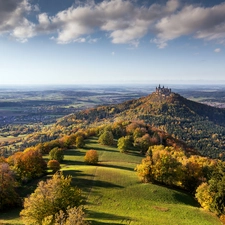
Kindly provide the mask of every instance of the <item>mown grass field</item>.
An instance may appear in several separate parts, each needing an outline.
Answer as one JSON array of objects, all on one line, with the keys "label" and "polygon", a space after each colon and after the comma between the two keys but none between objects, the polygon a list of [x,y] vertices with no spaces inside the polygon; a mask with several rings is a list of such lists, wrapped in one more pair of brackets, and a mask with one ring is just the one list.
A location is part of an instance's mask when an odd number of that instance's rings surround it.
[{"label": "mown grass field", "polygon": [[[85,206],[88,220],[90,220],[92,225],[120,224],[143,225],[194,225],[214,225],[221,224],[219,220],[211,214],[199,208],[195,200],[189,195],[183,192],[165,187],[151,184],[143,184],[139,182],[136,172],[134,170],[135,166],[140,163],[142,158],[135,152],[130,150],[128,154],[123,154],[115,147],[102,146],[98,144],[97,139],[94,138],[88,141],[84,149],[66,150],[64,163],[61,165],[65,175],[73,175],[73,185],[76,185],[83,190],[84,200],[87,202]],[[83,160],[85,152],[90,149],[96,149],[99,154],[99,164],[96,166],[86,165]],[[23,224],[19,219],[17,211],[0,216],[0,225],[2,221],[9,224]]]}]

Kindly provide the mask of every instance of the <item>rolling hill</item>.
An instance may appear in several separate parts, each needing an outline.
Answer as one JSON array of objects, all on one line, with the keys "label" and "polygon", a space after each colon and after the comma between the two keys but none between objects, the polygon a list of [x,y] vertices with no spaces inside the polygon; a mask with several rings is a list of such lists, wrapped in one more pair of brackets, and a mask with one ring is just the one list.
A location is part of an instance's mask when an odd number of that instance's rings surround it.
[{"label": "rolling hill", "polygon": [[160,92],[156,91],[145,97],[140,98],[123,102],[124,103],[96,107],[89,109],[64,117],[57,122],[54,127],[60,126],[68,129],[72,129],[76,126],[83,126],[83,127],[95,124],[107,123],[120,120],[142,120],[146,123],[171,135],[175,138],[183,141],[193,148],[197,150],[200,154],[214,158],[224,158],[223,152],[225,151],[225,110],[216,108],[189,100],[176,93],[164,91],[162,87]]}]

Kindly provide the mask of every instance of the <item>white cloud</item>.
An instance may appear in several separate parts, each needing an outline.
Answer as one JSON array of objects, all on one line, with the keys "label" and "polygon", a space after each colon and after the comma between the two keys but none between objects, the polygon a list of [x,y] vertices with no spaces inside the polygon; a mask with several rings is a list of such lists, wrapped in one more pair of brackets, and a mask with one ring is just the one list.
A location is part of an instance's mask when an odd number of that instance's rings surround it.
[{"label": "white cloud", "polygon": [[59,43],[69,43],[74,41],[78,38],[87,35],[89,35],[100,30],[107,32],[109,37],[114,44],[130,44],[137,47],[139,44],[139,40],[146,35],[153,26],[155,20],[160,18],[164,15],[167,15],[173,12],[179,7],[179,0],[170,0],[164,5],[154,4],[149,7],[141,7],[130,1],[124,0],[115,0],[107,1],[105,0],[98,4],[94,4],[93,1],[84,5],[77,3],[76,5],[72,6],[66,10],[60,12],[52,17],[46,18],[46,14],[39,15],[39,24],[38,29],[43,32],[52,32],[54,29],[58,36],[54,39]]},{"label": "white cloud", "polygon": [[83,43],[87,42],[86,41],[86,38],[78,38],[74,40],[74,42]]},{"label": "white cloud", "polygon": [[0,0],[0,34],[9,34],[18,41],[25,42],[27,41],[27,38],[29,38],[35,35],[35,33],[34,29],[35,25],[26,19],[28,18],[24,17],[33,10],[37,10],[37,6],[33,6],[27,1],[29,0],[16,0],[18,1],[12,0]]},{"label": "white cloud", "polygon": [[160,39],[155,38],[155,39],[150,40],[150,42],[156,44],[159,49],[163,49],[163,48],[167,47],[168,44],[167,44],[166,40]]},{"label": "white cloud", "polygon": [[211,8],[197,7],[192,5],[186,6],[176,13],[166,17],[163,17],[160,21],[156,23],[156,28],[158,32],[158,38],[165,40],[172,40],[180,37],[186,35],[192,35],[197,38],[205,39],[209,40],[216,39],[225,38],[225,3],[220,4]]},{"label": "white cloud", "polygon": [[[41,12],[37,5],[33,6],[29,3],[29,0],[0,0],[0,34],[9,34],[17,40],[24,42],[28,39],[36,35],[45,34],[51,34],[56,42],[61,44],[65,44],[73,42],[80,42],[95,43],[98,39],[92,39],[91,35],[100,31],[106,33],[108,38],[110,38],[112,43],[117,44],[129,44],[136,47],[139,45],[141,39],[148,34],[155,35],[150,42],[155,44],[160,48],[166,48],[168,41],[184,36],[191,36],[198,39],[203,39],[209,41],[214,40],[218,43],[225,43],[225,3],[206,8],[199,5],[186,4],[182,5],[180,0],[169,0],[164,4],[155,3],[147,6],[149,2],[144,5],[140,5],[139,1],[131,0],[104,0],[97,4],[94,0],[82,1],[76,0],[74,5],[65,10],[61,11],[51,17],[46,12]],[[32,12],[37,14],[37,23],[29,21],[27,15]]]},{"label": "white cloud", "polygon": [[221,52],[221,49],[219,48],[217,48],[213,51],[216,53],[217,53]]}]

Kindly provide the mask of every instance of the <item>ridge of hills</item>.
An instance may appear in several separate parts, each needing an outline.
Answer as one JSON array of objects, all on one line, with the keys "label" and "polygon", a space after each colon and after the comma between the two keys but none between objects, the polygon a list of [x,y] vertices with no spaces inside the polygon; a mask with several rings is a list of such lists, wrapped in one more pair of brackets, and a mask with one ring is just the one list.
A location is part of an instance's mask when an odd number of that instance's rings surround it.
[{"label": "ridge of hills", "polygon": [[124,103],[106,105],[84,110],[64,117],[58,120],[55,126],[68,127],[68,129],[78,125],[82,127],[90,126],[122,120],[141,120],[155,128],[170,134],[174,138],[178,139],[186,143],[190,147],[195,149],[202,155],[214,158],[220,158],[224,160],[225,156],[223,153],[225,150],[225,110],[206,105],[189,100],[176,93],[171,92],[167,93],[159,92],[156,91],[147,96],[123,102]]}]

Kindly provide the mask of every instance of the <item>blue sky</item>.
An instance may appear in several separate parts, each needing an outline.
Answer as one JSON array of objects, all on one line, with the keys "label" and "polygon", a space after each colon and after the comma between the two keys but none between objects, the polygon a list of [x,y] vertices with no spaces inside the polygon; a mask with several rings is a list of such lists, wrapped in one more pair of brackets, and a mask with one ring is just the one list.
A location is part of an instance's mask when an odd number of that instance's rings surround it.
[{"label": "blue sky", "polygon": [[67,0],[0,0],[0,85],[64,84],[154,84],[159,82],[165,84],[186,84],[193,83],[197,84],[206,83],[225,84],[225,2],[216,0],[212,1],[202,0],[197,1],[173,0],[146,1],[134,0],[77,1]]}]

